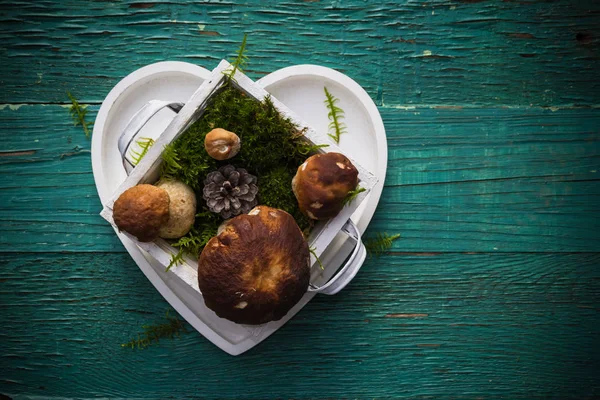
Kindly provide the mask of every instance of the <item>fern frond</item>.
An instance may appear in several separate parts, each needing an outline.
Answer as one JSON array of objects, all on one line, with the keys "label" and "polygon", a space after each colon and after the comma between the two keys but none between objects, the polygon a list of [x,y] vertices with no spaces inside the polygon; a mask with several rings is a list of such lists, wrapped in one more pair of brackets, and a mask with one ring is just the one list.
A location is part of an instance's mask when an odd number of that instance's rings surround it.
[{"label": "fern frond", "polygon": [[81,105],[75,97],[67,90],[67,94],[72,104],[69,111],[74,122],[74,126],[81,125],[86,136],[89,138],[90,129],[93,125],[93,122],[86,122],[85,118],[87,114],[87,105]]},{"label": "fern frond", "polygon": [[324,267],[320,259],[317,255],[316,252],[316,248],[312,247],[310,247],[309,250],[311,254],[315,257],[318,264],[322,271],[323,269],[324,271]]},{"label": "fern frond", "polygon": [[202,231],[201,236],[201,240],[198,245],[204,248],[204,246],[215,236],[216,236],[217,231],[212,229],[206,229]]},{"label": "fern frond", "polygon": [[163,162],[161,168],[161,176],[166,177],[172,177],[176,175],[178,171],[179,171],[183,168],[179,163],[179,157],[177,151],[172,143],[165,146],[162,154],[162,158]]},{"label": "fern frond", "polygon": [[392,246],[393,242],[401,236],[400,234],[397,234],[390,236],[386,233],[377,233],[376,237],[368,239],[364,243],[368,253],[373,254],[377,256],[381,255],[388,251]]},{"label": "fern frond", "polygon": [[137,334],[137,338],[133,339],[126,343],[121,344],[121,347],[127,347],[143,349],[151,345],[154,340],[157,344],[162,338],[173,338],[176,336],[180,336],[180,333],[189,333],[185,326],[184,322],[175,316],[171,316],[167,310],[166,315],[167,322],[165,323],[154,325],[145,325],[141,327],[145,330],[142,334]]},{"label": "fern frond", "polygon": [[326,97],[325,103],[329,111],[328,116],[329,120],[331,121],[328,127],[330,131],[334,132],[327,134],[337,143],[339,144],[340,136],[348,131],[345,125],[341,120],[344,116],[344,111],[335,104],[339,102],[339,99],[334,96],[330,93],[326,87],[324,87],[324,90]]},{"label": "fern frond", "polygon": [[358,195],[359,194],[366,191],[366,189],[358,186],[353,190],[349,191],[342,203],[343,205],[344,206],[350,203],[355,200]]},{"label": "fern frond", "polygon": [[[171,267],[181,264],[185,255],[187,254],[193,257],[198,257],[210,239],[215,236],[217,232],[217,228],[212,220],[218,214],[210,213],[200,224],[195,226],[184,236],[180,238],[171,245],[179,250],[176,254],[172,254],[170,262],[165,271],[169,271]],[[205,217],[205,213],[203,212],[196,215],[196,218],[201,217],[199,218]]]},{"label": "fern frond", "polygon": [[130,152],[132,158],[132,162],[135,167],[147,153],[149,149],[155,142],[152,138],[146,138],[144,137],[136,142],[141,150],[139,152],[132,149]]},{"label": "fern frond", "polygon": [[324,144],[319,144],[321,145],[314,144],[307,142],[306,142],[299,144],[297,147],[297,152],[302,155],[306,155],[314,153],[316,153],[322,148],[328,147],[330,145]]},{"label": "fern frond", "polygon": [[231,81],[234,77],[237,71],[243,72],[243,68],[247,65],[248,59],[245,53],[246,52],[247,34],[245,33],[241,44],[237,53],[236,59],[231,63],[231,67],[227,69],[227,70],[223,72],[227,78],[227,82]]},{"label": "fern frond", "polygon": [[183,248],[179,248],[177,253],[175,254],[171,254],[171,258],[169,263],[165,271],[166,272],[168,272],[171,268],[171,267],[179,265],[183,262],[184,250]]}]

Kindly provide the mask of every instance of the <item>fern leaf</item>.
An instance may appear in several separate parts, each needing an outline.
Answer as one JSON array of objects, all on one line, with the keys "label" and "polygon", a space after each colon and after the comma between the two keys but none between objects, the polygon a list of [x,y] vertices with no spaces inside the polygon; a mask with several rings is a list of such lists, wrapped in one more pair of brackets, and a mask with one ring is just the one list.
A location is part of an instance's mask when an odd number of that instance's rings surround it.
[{"label": "fern leaf", "polygon": [[189,333],[185,326],[184,322],[175,316],[171,316],[167,310],[165,318],[166,318],[168,322],[154,325],[143,325],[144,332],[141,334],[137,333],[137,338],[131,339],[129,342],[121,344],[121,347],[126,347],[143,349],[151,345],[153,341],[157,343],[163,338],[172,338],[180,336],[181,333]]},{"label": "fern leaf", "polygon": [[196,215],[196,219],[203,217],[204,221],[194,227],[184,236],[180,238],[171,245],[179,250],[176,254],[172,254],[170,262],[166,269],[167,272],[174,266],[181,264],[183,261],[183,257],[187,254],[193,257],[199,257],[200,254],[209,240],[217,234],[217,228],[212,220],[218,214],[202,212]]},{"label": "fern leaf", "polygon": [[166,177],[172,177],[177,174],[178,171],[182,169],[182,167],[179,163],[179,157],[177,151],[172,143],[165,146],[162,154],[162,158],[163,162],[161,168],[161,176]]},{"label": "fern leaf", "polygon": [[306,155],[314,153],[316,153],[322,148],[328,147],[330,145],[325,144],[321,144],[319,145],[313,144],[306,142],[299,144],[297,148],[298,153],[302,155]]},{"label": "fern leaf", "polygon": [[366,189],[358,186],[353,190],[349,191],[347,195],[344,199],[342,203],[343,205],[344,206],[354,201],[359,194],[366,191]]},{"label": "fern leaf", "polygon": [[171,254],[171,258],[169,263],[165,271],[168,272],[171,268],[171,267],[179,265],[183,262],[184,250],[183,248],[179,248],[177,253],[175,254]]},{"label": "fern leaf", "polygon": [[324,267],[320,259],[317,255],[316,252],[316,248],[312,247],[310,247],[309,250],[311,254],[315,257],[318,264],[322,271],[323,269],[324,271]]},{"label": "fern leaf", "polygon": [[377,256],[381,255],[388,251],[392,246],[393,242],[401,236],[400,234],[396,234],[391,236],[386,233],[377,233],[376,237],[368,239],[364,243],[368,253],[373,254]]},{"label": "fern leaf", "polygon": [[75,126],[81,125],[85,134],[89,139],[90,129],[93,125],[93,122],[86,122],[85,118],[87,114],[87,105],[81,105],[75,97],[68,91],[66,92],[72,104],[69,110]]},{"label": "fern leaf", "polygon": [[234,79],[236,72],[239,71],[243,72],[243,70],[247,64],[248,58],[245,53],[246,52],[247,34],[244,34],[244,36],[236,57],[230,68],[223,72],[228,78],[228,82]]},{"label": "fern leaf", "polygon": [[325,103],[329,111],[328,116],[329,120],[331,121],[329,125],[329,130],[334,132],[327,134],[337,143],[339,143],[340,137],[343,134],[347,132],[346,126],[341,120],[344,116],[344,111],[335,104],[339,102],[337,98],[332,95],[326,87],[324,87],[324,90],[326,97]]},{"label": "fern leaf", "polygon": [[135,167],[147,153],[149,149],[155,142],[152,138],[146,138],[144,137],[136,142],[140,148],[139,152],[132,149],[130,152],[132,158],[132,162]]}]

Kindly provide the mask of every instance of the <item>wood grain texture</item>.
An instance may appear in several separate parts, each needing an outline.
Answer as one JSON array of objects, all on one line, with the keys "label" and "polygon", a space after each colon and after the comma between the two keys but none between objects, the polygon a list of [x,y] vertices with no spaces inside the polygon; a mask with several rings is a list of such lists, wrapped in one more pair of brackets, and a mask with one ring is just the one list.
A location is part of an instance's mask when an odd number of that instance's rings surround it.
[{"label": "wood grain texture", "polygon": [[[444,398],[469,399],[592,398],[600,396],[597,372],[600,368],[600,178],[600,1],[552,1],[418,0],[373,2],[320,0],[264,2],[158,0],[138,1],[19,0],[0,3],[0,263],[0,397],[29,398]],[[335,297],[318,296],[277,334],[241,357],[228,356],[195,332],[140,351],[119,348],[149,323],[161,323],[168,306],[135,265],[107,224],[98,216],[101,206],[94,186],[90,161],[90,141],[70,121],[65,90],[70,90],[95,113],[106,94],[123,76],[149,63],[166,60],[188,61],[212,69],[221,58],[232,56],[244,32],[249,32],[249,75],[256,79],[285,66],[310,63],[336,68],[361,83],[379,107],[388,134],[389,168],[381,203],[366,235],[382,232],[402,234],[387,256],[368,259],[352,284]]]},{"label": "wood grain texture", "polygon": [[[371,232],[390,230],[403,236],[394,245],[394,250],[434,252],[456,251],[545,252],[599,251],[600,217],[595,211],[600,201],[600,113],[594,110],[580,109],[551,110],[514,108],[502,109],[454,109],[422,108],[407,110],[380,108],[388,134],[390,166],[380,207],[371,226]],[[0,250],[9,252],[122,251],[122,247],[109,225],[97,215],[101,208],[91,173],[89,145],[80,128],[71,126],[67,108],[36,105],[0,109],[0,129],[7,132],[18,126],[19,134],[7,135],[0,145],[0,192],[2,196]]]},{"label": "wood grain texture", "polygon": [[0,344],[3,372],[0,381],[0,392],[13,396],[22,393],[41,396],[88,397],[92,396],[154,398],[225,398],[304,398],[311,397],[336,398],[342,393],[351,398],[413,397],[439,396],[461,398],[533,398],[537,397],[574,398],[599,394],[595,385],[599,363],[600,257],[597,253],[563,255],[449,254],[433,256],[407,255],[389,256],[369,260],[351,285],[337,296],[318,296],[275,336],[240,358],[226,355],[195,332],[142,350],[121,349],[119,344],[136,335],[143,324],[160,322],[168,306],[126,254],[96,254],[3,255],[2,286],[3,329]]},{"label": "wood grain texture", "polygon": [[126,1],[91,1],[20,0],[0,4],[1,82],[0,103],[17,102],[53,103],[66,101],[65,90],[71,90],[85,102],[99,102],[121,78],[139,67],[162,60],[178,60],[196,63],[212,69],[220,58],[232,56],[244,32],[249,32],[250,77],[257,78],[285,66],[310,63],[336,68],[358,81],[379,105],[420,104],[597,105],[600,92],[598,77],[600,32],[600,3],[592,1],[528,1],[516,2],[438,0],[434,1],[379,2],[303,1],[268,2],[253,0],[240,4],[228,1],[206,1],[193,3],[183,0],[142,2]]}]

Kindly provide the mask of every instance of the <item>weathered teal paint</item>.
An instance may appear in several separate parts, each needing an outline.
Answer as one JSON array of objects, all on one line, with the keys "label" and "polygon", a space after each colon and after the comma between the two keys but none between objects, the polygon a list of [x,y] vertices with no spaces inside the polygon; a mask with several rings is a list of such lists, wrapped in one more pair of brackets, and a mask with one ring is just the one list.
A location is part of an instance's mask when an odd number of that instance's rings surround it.
[{"label": "weathered teal paint", "polygon": [[462,1],[303,1],[267,2],[254,0],[237,5],[230,1],[209,1],[194,3],[184,0],[136,2],[121,1],[21,0],[0,4],[0,36],[3,65],[1,102],[63,102],[65,89],[72,89],[84,101],[99,101],[124,75],[137,68],[156,61],[177,60],[197,63],[211,69],[221,58],[229,56],[236,50],[244,31],[249,33],[250,76],[255,78],[288,65],[311,63],[339,69],[361,83],[380,105],[417,104],[479,104],[562,105],[597,104],[600,87],[598,75],[599,2],[589,1],[530,2]]},{"label": "weathered teal paint", "polygon": [[[562,109],[554,111],[536,108],[483,109],[479,108],[442,109],[436,108],[397,109],[384,107],[380,109],[387,130],[390,162],[381,205],[371,225],[371,231],[402,232],[402,240],[394,242],[394,251],[436,251],[547,252],[597,251],[600,240],[600,215],[594,212],[599,201],[600,149],[600,111],[588,109]],[[99,217],[100,204],[93,181],[90,162],[90,143],[79,127],[73,127],[66,108],[53,105],[25,105],[16,110],[6,107],[0,111],[0,131],[10,132],[13,127],[20,127],[17,134],[7,134],[0,144],[0,151],[10,154],[0,158],[0,171],[3,176],[1,189],[5,200],[0,215],[4,222],[6,235],[0,239],[0,250],[7,252],[114,251],[122,248],[110,226]],[[37,245],[31,246],[32,233],[36,238]]]},{"label": "weathered teal paint", "polygon": [[[600,269],[600,109],[599,62],[600,2],[407,1],[403,2],[319,1],[234,4],[227,1],[81,2],[67,1],[8,2],[0,6],[0,85],[0,262],[0,316],[3,322],[0,343],[0,393],[13,397],[278,398],[338,397],[575,398],[599,395]],[[336,297],[318,296],[285,327],[250,353],[233,359],[195,333],[138,352],[119,348],[145,324],[159,322],[168,306],[133,263],[110,228],[97,214],[100,208],[92,177],[88,141],[71,123],[65,104],[67,89],[91,106],[91,118],[112,86],[133,69],[164,59],[189,61],[211,68],[235,49],[244,31],[249,32],[250,74],[254,79],[287,65],[313,62],[342,70],[363,85],[379,106],[389,138],[389,169],[382,200],[368,232],[402,233],[389,255],[368,260],[354,282]]]},{"label": "weathered teal paint", "polygon": [[143,324],[161,321],[168,306],[125,253],[48,254],[18,254],[2,256],[3,268],[3,338],[0,344],[3,367],[1,390],[5,393],[45,396],[85,396],[173,398],[195,397],[278,398],[320,397],[325,398],[453,396],[494,398],[577,397],[596,392],[598,358],[597,333],[599,254],[400,254],[369,260],[359,275],[338,297],[317,297],[277,334],[245,355],[235,358],[227,355],[194,332],[139,352],[118,347],[139,332]]}]

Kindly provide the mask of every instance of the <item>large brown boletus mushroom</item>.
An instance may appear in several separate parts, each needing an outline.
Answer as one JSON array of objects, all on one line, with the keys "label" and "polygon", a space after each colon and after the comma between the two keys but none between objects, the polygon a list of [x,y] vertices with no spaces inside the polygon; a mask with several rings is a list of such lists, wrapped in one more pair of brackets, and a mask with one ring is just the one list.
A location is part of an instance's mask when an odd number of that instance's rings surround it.
[{"label": "large brown boletus mushroom", "polygon": [[310,218],[318,220],[328,219],[336,216],[343,207],[344,200],[350,191],[356,189],[358,182],[358,171],[348,158],[339,153],[331,152],[311,156],[299,167],[295,176],[292,181],[292,189],[298,201],[300,210]]},{"label": "large brown boletus mushroom", "polygon": [[148,242],[156,239],[159,235],[160,229],[169,219],[169,205],[170,201],[169,196],[165,190],[148,184],[139,184],[123,192],[115,202],[113,208],[113,218],[115,223],[119,229],[137,237],[140,242]]},{"label": "large brown boletus mushroom", "polygon": [[198,283],[206,305],[219,316],[237,323],[255,325],[281,319],[302,297],[307,290],[310,276],[310,255],[308,245],[293,217],[285,211],[265,206],[257,206],[248,214],[240,215],[226,222],[222,231],[208,242],[200,256],[198,267]]}]

